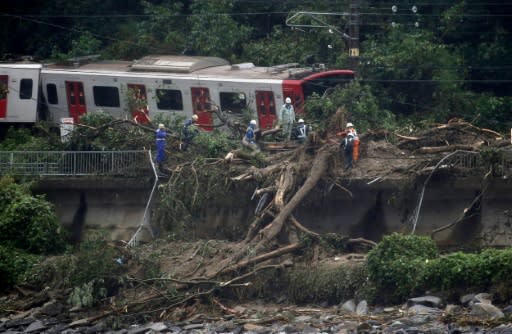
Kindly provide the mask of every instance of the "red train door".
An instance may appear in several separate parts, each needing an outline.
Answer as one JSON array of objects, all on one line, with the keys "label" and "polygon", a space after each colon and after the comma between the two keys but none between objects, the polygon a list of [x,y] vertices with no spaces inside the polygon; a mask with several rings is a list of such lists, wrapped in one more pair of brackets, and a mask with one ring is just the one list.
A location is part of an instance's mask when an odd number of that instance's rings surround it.
[{"label": "red train door", "polygon": [[6,75],[0,75],[0,118],[6,118],[7,116],[7,106],[8,86],[8,76]]},{"label": "red train door", "polygon": [[76,82],[66,81],[66,89],[68,102],[69,116],[73,118],[75,123],[79,123],[79,119],[81,115],[85,114],[87,110],[86,109],[85,99],[83,86],[82,82]]},{"label": "red train door", "polygon": [[213,120],[210,103],[210,96],[209,89],[204,87],[191,87],[192,101],[193,109],[193,113],[198,116],[198,126],[207,131],[213,131]]},{"label": "red train door", "polygon": [[283,93],[284,95],[283,100],[283,104],[286,97],[290,97],[296,114],[300,114],[304,113],[304,96],[301,84],[301,81],[297,80],[283,80]]},{"label": "red train door", "polygon": [[256,101],[259,124],[259,129],[271,129],[275,125],[277,117],[275,104],[274,95],[272,91],[256,91]]},{"label": "red train door", "polygon": [[128,91],[130,95],[130,112],[134,121],[138,123],[145,124],[149,122],[149,109],[147,103],[147,98],[145,85],[137,84],[127,84]]}]

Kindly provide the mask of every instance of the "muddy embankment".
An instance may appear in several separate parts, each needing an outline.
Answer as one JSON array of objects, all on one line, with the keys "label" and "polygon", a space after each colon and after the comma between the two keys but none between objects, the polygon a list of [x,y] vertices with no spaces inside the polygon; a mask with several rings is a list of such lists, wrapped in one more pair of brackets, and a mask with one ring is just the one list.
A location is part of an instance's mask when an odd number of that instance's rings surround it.
[{"label": "muddy embankment", "polygon": [[[421,195],[422,180],[352,178],[346,179],[338,186],[323,184],[313,191],[298,209],[295,215],[303,225],[319,233],[337,233],[355,238],[360,237],[377,241],[385,234],[396,232],[430,235],[437,230],[433,235],[440,247],[456,247],[507,246],[511,244],[512,236],[510,204],[512,200],[512,181],[502,178],[492,180],[484,194],[478,197],[482,187],[480,178],[464,177],[454,177],[447,174],[442,174],[431,179],[426,187],[416,223],[414,223],[415,212]],[[64,226],[69,229],[72,240],[79,240],[87,231],[100,229],[110,233],[111,239],[128,241],[144,221],[144,214],[153,184],[151,179],[124,180],[114,179],[93,179],[75,178],[62,180],[45,179],[40,182],[36,192],[45,194],[55,206],[58,217]],[[234,240],[243,236],[251,221],[258,203],[258,198],[251,200],[252,193],[257,185],[248,184],[243,187],[233,187],[217,199],[213,199],[199,212],[193,224],[187,227],[187,234],[192,237],[226,239]],[[140,238],[150,240],[151,236],[149,229],[145,228]],[[152,210],[158,205],[158,195],[151,203]]]}]

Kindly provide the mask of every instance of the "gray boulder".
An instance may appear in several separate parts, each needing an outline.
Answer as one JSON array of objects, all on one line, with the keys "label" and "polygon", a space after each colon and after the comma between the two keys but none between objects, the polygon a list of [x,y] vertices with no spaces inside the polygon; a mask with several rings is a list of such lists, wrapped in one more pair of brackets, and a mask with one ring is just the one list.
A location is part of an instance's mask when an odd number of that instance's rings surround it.
[{"label": "gray boulder", "polygon": [[470,315],[472,315],[481,318],[496,319],[500,319],[504,317],[505,316],[503,312],[497,307],[491,304],[487,303],[474,303],[471,307]]}]

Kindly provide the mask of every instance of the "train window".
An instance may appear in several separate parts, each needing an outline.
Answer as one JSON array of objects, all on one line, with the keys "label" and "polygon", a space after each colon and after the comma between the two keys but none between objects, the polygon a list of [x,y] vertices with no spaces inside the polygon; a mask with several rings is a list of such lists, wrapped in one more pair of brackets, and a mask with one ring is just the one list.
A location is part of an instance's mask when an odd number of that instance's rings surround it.
[{"label": "train window", "polygon": [[96,106],[103,107],[119,107],[120,103],[119,92],[117,87],[107,86],[93,86],[93,90],[94,102]]},{"label": "train window", "polygon": [[319,95],[319,96],[323,96],[326,92],[331,90],[337,86],[343,86],[353,80],[353,75],[335,75],[331,76],[328,76],[312,80],[306,81],[303,83],[303,87],[304,95],[306,100],[315,93]]},{"label": "train window", "polygon": [[19,98],[22,99],[31,99],[32,97],[33,84],[33,80],[31,79],[21,79],[20,84]]},{"label": "train window", "polygon": [[3,99],[7,98],[8,90],[7,82],[6,80],[2,80],[2,78],[0,78],[0,100]]},{"label": "train window", "polygon": [[47,84],[46,89],[47,89],[47,93],[48,103],[51,104],[58,104],[58,101],[57,88],[55,84]]},{"label": "train window", "polygon": [[235,92],[220,92],[220,99],[221,109],[224,111],[230,111],[234,113],[242,113],[243,109],[247,106],[247,101],[245,93]]},{"label": "train window", "polygon": [[158,109],[163,110],[183,110],[183,105],[182,94],[180,90],[162,89],[157,89],[156,91],[157,101],[157,105]]}]

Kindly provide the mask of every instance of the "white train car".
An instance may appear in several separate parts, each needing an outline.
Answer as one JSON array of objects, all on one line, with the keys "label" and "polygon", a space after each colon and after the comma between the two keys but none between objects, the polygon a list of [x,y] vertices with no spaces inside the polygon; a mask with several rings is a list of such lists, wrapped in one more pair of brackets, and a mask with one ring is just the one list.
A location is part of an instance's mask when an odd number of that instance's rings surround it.
[{"label": "white train car", "polygon": [[[299,69],[289,65],[270,67],[258,67],[250,63],[231,65],[225,60],[213,57],[167,56],[149,56],[134,62],[106,61],[73,64],[69,66],[57,65],[25,65],[19,68],[15,65],[9,65],[10,79],[0,71],[0,83],[9,81],[9,91],[4,103],[13,102],[15,106],[4,108],[11,117],[5,121],[36,122],[38,117],[37,98],[40,88],[48,111],[48,119],[58,123],[63,118],[72,118],[79,123],[80,116],[88,112],[99,110],[109,113],[118,118],[130,118],[143,123],[160,115],[171,118],[177,116],[190,117],[193,113],[199,116],[199,124],[208,131],[216,125],[212,110],[212,104],[234,117],[241,117],[247,113],[258,121],[260,128],[269,129],[275,124],[279,109],[286,97],[290,97],[298,114],[302,112],[305,99],[315,92],[322,94],[327,88],[353,80],[354,73],[349,70],[315,71],[311,69]],[[28,73],[32,81],[31,106],[23,104],[28,96]],[[20,92],[17,97],[12,95],[15,91]],[[14,89],[15,81],[19,85]]]},{"label": "white train car", "polygon": [[39,84],[42,65],[38,64],[23,64],[0,64],[0,123],[32,123],[38,121]]}]

